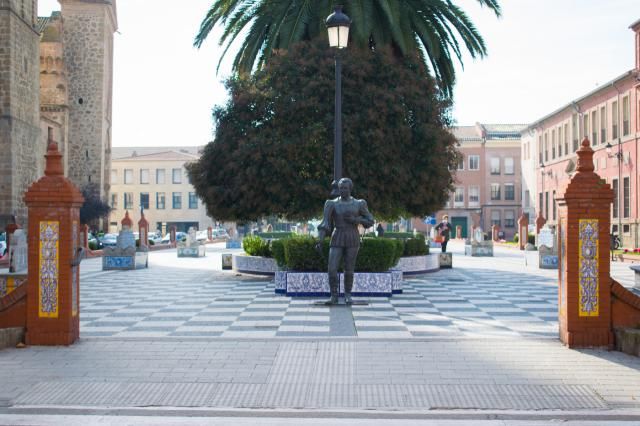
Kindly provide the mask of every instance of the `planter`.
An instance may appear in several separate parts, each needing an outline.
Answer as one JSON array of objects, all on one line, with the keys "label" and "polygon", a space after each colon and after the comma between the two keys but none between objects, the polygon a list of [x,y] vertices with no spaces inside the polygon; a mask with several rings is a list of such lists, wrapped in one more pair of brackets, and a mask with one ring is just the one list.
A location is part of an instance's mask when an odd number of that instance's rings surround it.
[{"label": "planter", "polygon": [[232,259],[232,267],[234,271],[245,273],[260,275],[274,275],[278,268],[275,259],[256,256],[240,255],[233,254]]},{"label": "planter", "polygon": [[[328,297],[330,293],[328,273],[322,272],[311,272],[277,271],[275,274],[275,292],[279,294],[285,294],[291,297]],[[390,297],[393,293],[402,293],[402,271],[396,270],[378,273],[356,272],[354,275],[354,281],[352,293],[355,296]],[[340,293],[344,294],[344,274],[340,272]]]},{"label": "planter", "polygon": [[436,271],[440,269],[439,258],[439,254],[428,254],[430,255],[405,257],[401,257],[394,269],[400,270],[405,274],[418,274],[432,272]]}]

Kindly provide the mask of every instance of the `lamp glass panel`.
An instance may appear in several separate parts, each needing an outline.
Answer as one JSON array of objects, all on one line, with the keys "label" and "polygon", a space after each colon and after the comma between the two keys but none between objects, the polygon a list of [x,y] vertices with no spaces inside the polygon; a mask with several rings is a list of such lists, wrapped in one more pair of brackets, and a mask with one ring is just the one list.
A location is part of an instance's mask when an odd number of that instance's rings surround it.
[{"label": "lamp glass panel", "polygon": [[338,30],[339,32],[338,27],[328,27],[328,35],[330,47],[338,47],[339,41]]},{"label": "lamp glass panel", "polygon": [[339,43],[338,47],[341,48],[346,48],[348,43],[349,27],[347,26],[340,26],[342,27],[338,27],[338,35]]}]

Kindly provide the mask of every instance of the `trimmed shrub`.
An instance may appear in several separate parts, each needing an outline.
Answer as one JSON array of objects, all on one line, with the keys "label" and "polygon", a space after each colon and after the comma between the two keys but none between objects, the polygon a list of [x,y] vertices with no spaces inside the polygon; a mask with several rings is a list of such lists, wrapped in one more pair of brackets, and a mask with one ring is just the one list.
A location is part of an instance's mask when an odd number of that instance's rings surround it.
[{"label": "trimmed shrub", "polygon": [[395,257],[397,252],[396,248],[396,244],[393,240],[381,238],[365,238],[362,242],[356,262],[355,270],[359,272],[383,272],[394,266],[397,261]]},{"label": "trimmed shrub", "polygon": [[318,239],[308,236],[294,236],[294,237],[282,240],[284,246],[285,264],[288,270],[316,272],[326,272],[329,248],[329,239],[323,241],[322,254],[318,253],[315,247]]},{"label": "trimmed shrub", "polygon": [[401,239],[413,238],[414,234],[411,232],[385,232],[383,236],[383,238],[403,238]]},{"label": "trimmed shrub", "polygon": [[292,232],[263,232],[256,234],[260,237],[264,239],[272,239],[277,240],[275,239],[290,238],[296,235]]},{"label": "trimmed shrub", "polygon": [[405,248],[405,244],[404,240],[400,239],[391,239],[391,240],[394,244],[395,248],[393,264],[395,266],[404,253]]},{"label": "trimmed shrub", "polygon": [[513,238],[513,242],[516,243],[520,242],[519,241],[519,235],[516,233]]},{"label": "trimmed shrub", "polygon": [[529,243],[535,245],[535,234],[533,233],[528,233],[527,239],[527,243]]},{"label": "trimmed shrub", "polygon": [[88,242],[88,246],[90,250],[98,250],[98,242],[94,240]]},{"label": "trimmed shrub", "polygon": [[424,236],[419,234],[414,238],[410,238],[405,241],[404,248],[403,256],[409,257],[412,256],[422,256],[428,254],[428,247],[426,244]]},{"label": "trimmed shrub", "polygon": [[243,248],[246,253],[251,256],[272,257],[272,253],[269,241],[263,239],[257,236],[246,236],[242,242]]},{"label": "trimmed shrub", "polygon": [[286,265],[285,252],[285,245],[283,240],[276,239],[271,241],[271,249],[273,257],[276,261],[277,265],[282,268]]}]

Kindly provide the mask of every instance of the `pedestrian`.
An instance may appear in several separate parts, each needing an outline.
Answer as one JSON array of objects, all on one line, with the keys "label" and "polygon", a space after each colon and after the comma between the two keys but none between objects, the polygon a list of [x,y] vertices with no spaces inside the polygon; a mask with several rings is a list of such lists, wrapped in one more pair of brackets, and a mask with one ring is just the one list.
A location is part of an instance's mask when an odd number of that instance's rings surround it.
[{"label": "pedestrian", "polygon": [[383,226],[379,223],[376,229],[378,238],[379,237],[383,237],[384,235],[384,230]]},{"label": "pedestrian", "polygon": [[435,228],[443,238],[441,243],[442,253],[446,252],[446,247],[449,240],[452,229],[451,223],[448,223],[448,215],[443,215],[442,220]]}]

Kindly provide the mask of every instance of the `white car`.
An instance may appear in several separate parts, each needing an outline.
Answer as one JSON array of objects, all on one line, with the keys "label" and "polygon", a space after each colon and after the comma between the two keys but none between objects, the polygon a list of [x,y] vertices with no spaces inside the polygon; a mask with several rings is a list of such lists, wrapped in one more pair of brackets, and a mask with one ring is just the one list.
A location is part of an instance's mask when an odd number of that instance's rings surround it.
[{"label": "white car", "polygon": [[203,230],[201,231],[197,231],[196,238],[197,241],[207,241],[208,239],[208,232],[207,230]]}]

